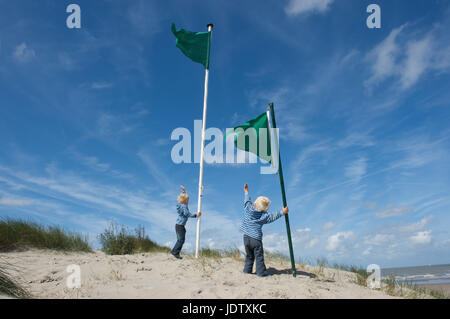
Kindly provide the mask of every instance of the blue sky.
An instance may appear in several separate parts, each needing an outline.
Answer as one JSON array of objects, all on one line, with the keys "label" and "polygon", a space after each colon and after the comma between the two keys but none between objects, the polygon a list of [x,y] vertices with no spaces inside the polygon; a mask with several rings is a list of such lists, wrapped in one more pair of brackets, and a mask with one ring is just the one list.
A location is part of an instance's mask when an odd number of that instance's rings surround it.
[{"label": "blue sky", "polygon": [[[280,146],[296,257],[312,261],[323,256],[331,262],[365,265],[373,263],[386,267],[446,263],[450,263],[450,163],[449,90],[450,68],[450,6],[448,1],[374,1],[292,0],[267,2],[255,1],[0,1],[0,217],[20,217],[89,234],[95,246],[97,236],[111,220],[132,228],[140,224],[145,226],[150,237],[162,244],[173,245],[176,198],[182,183],[191,196],[190,210],[196,210],[198,164],[173,164],[170,154],[176,142],[170,140],[171,131],[180,126],[193,131],[194,121],[202,118],[204,72],[201,65],[189,61],[176,47],[170,24],[193,31],[204,31],[208,22],[215,23],[212,44],[207,127],[225,129],[242,123],[266,110],[268,102],[274,102],[280,134]],[[265,195],[272,199],[272,209],[281,209],[281,195],[277,176],[259,174],[260,165],[208,164],[205,168],[201,245],[214,248],[241,247],[243,238],[238,229],[242,212],[243,184],[248,182],[251,196]],[[288,252],[283,219],[264,227],[265,250]],[[366,6],[375,2],[381,6],[381,29],[367,29]],[[81,6],[82,29],[68,29],[66,8],[72,2]],[[195,241],[195,221],[188,222],[186,250],[192,249]]]}]

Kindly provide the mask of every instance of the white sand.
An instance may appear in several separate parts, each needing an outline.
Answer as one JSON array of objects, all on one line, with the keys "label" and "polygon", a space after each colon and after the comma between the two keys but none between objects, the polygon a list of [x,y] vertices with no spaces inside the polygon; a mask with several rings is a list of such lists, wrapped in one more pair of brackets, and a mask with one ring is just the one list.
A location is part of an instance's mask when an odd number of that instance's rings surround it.
[{"label": "white sand", "polygon": [[[268,279],[242,273],[243,261],[230,258],[204,258],[196,259],[187,255],[181,261],[168,254],[162,253],[152,253],[118,256],[110,256],[98,251],[94,253],[63,253],[51,251],[31,250],[24,252],[1,253],[0,258],[18,269],[12,274],[36,298],[395,298],[382,292],[363,287],[354,283],[355,274],[331,269],[320,270],[316,267],[298,265],[298,274],[295,279],[287,272],[290,268],[289,262],[274,260],[266,260],[266,266],[274,275]],[[81,267],[81,285],[79,289],[67,288],[66,281],[69,274],[65,269],[73,263]]]}]

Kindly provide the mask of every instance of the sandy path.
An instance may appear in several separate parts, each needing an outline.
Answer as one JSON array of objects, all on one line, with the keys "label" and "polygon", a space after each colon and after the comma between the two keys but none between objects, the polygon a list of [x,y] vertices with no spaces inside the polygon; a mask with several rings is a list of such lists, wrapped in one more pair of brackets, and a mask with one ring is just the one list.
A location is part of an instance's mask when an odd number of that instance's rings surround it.
[{"label": "sandy path", "polygon": [[[30,250],[25,252],[1,253],[0,258],[15,266],[20,274],[19,279],[36,298],[394,298],[384,293],[354,284],[354,274],[339,270],[326,269],[321,272],[319,268],[309,266],[299,267],[297,278],[288,275],[289,263],[276,260],[267,260],[266,264],[273,276],[268,279],[242,273],[243,261],[230,258],[217,259],[211,258],[196,259],[186,255],[183,260],[177,260],[165,253],[152,253],[118,256],[108,256],[101,252],[89,253],[64,253],[49,251]],[[81,288],[67,288],[66,281],[70,274],[66,271],[67,265],[78,264],[81,270]]]}]

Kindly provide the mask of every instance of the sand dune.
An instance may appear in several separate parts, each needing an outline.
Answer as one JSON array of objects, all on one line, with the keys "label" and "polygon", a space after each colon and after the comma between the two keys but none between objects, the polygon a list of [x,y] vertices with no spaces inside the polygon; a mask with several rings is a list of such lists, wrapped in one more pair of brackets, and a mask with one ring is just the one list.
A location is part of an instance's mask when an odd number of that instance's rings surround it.
[{"label": "sand dune", "polygon": [[[196,259],[186,255],[183,260],[176,260],[171,255],[163,253],[152,253],[118,256],[110,256],[98,251],[91,253],[64,253],[52,251],[31,250],[23,252],[1,253],[0,257],[16,267],[16,273],[12,273],[32,294],[35,298],[395,298],[382,292],[363,287],[354,283],[355,274],[326,268],[322,272],[319,268],[309,266],[299,267],[297,277],[293,278],[289,273],[290,266],[288,262],[277,260],[267,260],[266,264],[273,277],[263,278],[242,273],[243,261],[231,258],[204,258]],[[81,288],[67,288],[66,281],[68,277],[67,265],[78,264],[81,270]]]}]

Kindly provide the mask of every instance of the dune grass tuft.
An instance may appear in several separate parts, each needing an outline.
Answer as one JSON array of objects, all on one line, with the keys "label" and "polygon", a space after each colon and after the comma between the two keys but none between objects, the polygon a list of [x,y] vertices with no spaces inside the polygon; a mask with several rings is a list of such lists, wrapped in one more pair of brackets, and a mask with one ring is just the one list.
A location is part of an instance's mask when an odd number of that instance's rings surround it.
[{"label": "dune grass tuft", "polygon": [[19,298],[30,298],[31,296],[25,289],[20,286],[20,284],[13,279],[11,277],[7,272],[6,269],[7,268],[4,263],[0,263],[0,294],[2,294],[10,297]]},{"label": "dune grass tuft", "polygon": [[399,296],[408,298],[413,299],[421,298],[425,298],[429,297],[437,299],[449,299],[450,297],[442,291],[438,290],[431,289],[424,287],[418,285],[413,282],[405,282],[396,280],[392,275],[387,278],[382,279],[383,289],[387,294],[394,296]]},{"label": "dune grass tuft", "polygon": [[450,296],[445,293],[442,291],[430,289],[424,288],[420,288],[426,293],[437,299],[450,299]]},{"label": "dune grass tuft", "polygon": [[[420,298],[425,298],[430,297],[438,299],[448,299],[449,297],[442,292],[421,287],[411,282],[401,282],[396,280],[394,276],[390,276],[381,280],[381,290],[387,294],[393,296],[404,297],[413,299]],[[367,280],[370,275],[363,267],[354,266],[354,265],[349,266],[340,264],[335,264],[333,268],[350,272],[355,273],[357,277],[355,283],[362,286],[367,287]]]},{"label": "dune grass tuft", "polygon": [[229,248],[231,249],[226,249],[222,251],[222,255],[225,257],[234,258],[232,259],[238,260],[242,259],[241,252],[238,248]]},{"label": "dune grass tuft", "polygon": [[280,252],[276,252],[277,251],[273,252],[265,252],[265,258],[268,260],[277,260],[281,262],[284,261],[288,261],[290,260],[289,257]]},{"label": "dune grass tuft", "polygon": [[232,258],[236,260],[242,259],[241,258],[241,253],[239,249],[238,248],[218,249],[203,248],[199,250],[199,257],[212,258]]},{"label": "dune grass tuft", "polygon": [[171,252],[168,247],[161,246],[151,240],[146,236],[144,227],[138,226],[133,232],[129,230],[124,226],[120,226],[112,222],[108,226],[103,233],[99,235],[100,242],[102,246],[102,251],[110,255],[120,255],[150,252]]},{"label": "dune grass tuft", "polygon": [[207,248],[203,248],[199,250],[199,255],[200,257],[213,258],[221,258],[222,256],[221,251],[214,249]]},{"label": "dune grass tuft", "polygon": [[346,271],[351,272],[356,274],[356,278],[355,283],[362,286],[367,287],[367,280],[370,275],[370,273],[368,273],[364,267],[360,266],[339,264],[335,264],[332,268]]},{"label": "dune grass tuft", "polygon": [[80,235],[81,234],[67,232],[63,228],[50,226],[46,227],[33,222],[17,219],[0,219],[0,251],[3,252],[32,248],[45,249],[51,249],[65,251],[74,251],[91,252],[92,250],[88,243],[87,238]]}]

